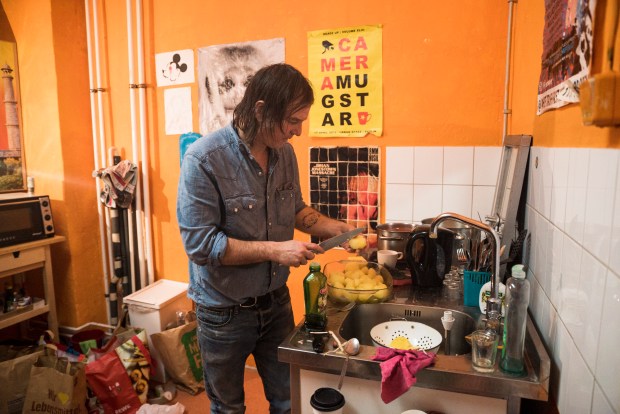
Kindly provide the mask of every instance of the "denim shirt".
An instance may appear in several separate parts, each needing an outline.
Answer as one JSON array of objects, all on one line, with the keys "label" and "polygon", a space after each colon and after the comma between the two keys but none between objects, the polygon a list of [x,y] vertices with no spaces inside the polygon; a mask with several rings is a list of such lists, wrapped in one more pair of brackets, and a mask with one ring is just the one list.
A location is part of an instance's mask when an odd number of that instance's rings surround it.
[{"label": "denim shirt", "polygon": [[270,148],[268,174],[264,173],[244,142],[239,137],[231,124],[198,140],[188,147],[182,162],[177,201],[177,218],[184,247],[189,259],[190,282],[188,296],[198,304],[209,307],[224,307],[241,303],[249,298],[262,295],[284,285],[289,275],[289,267],[273,262],[266,262],[244,265],[222,265],[221,260],[226,250],[229,237],[246,241],[285,241],[293,239],[296,214],[306,206],[302,198],[299,182],[299,174],[296,156],[290,143],[276,150]]}]

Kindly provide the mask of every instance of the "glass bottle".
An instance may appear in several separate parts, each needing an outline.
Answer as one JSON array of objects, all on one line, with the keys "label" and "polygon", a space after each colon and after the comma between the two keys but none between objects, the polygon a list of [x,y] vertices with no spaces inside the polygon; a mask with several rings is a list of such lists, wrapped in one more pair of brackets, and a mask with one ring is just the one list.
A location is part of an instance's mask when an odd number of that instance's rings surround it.
[{"label": "glass bottle", "polygon": [[312,262],[309,267],[309,272],[304,279],[303,283],[305,306],[305,328],[309,331],[322,331],[325,329],[327,322],[326,310],[327,304],[327,278],[321,271],[321,265],[316,262]]},{"label": "glass bottle", "polygon": [[507,280],[506,291],[506,312],[503,336],[503,347],[501,356],[500,367],[503,371],[514,374],[522,374],[524,371],[524,344],[526,331],[527,309],[529,304],[530,294],[530,286],[529,282],[525,277],[525,273],[522,265],[515,265],[512,269],[512,277]]},{"label": "glass bottle", "polygon": [[4,304],[4,312],[10,312],[14,310],[15,310],[15,297],[12,284],[9,283],[5,283]]}]

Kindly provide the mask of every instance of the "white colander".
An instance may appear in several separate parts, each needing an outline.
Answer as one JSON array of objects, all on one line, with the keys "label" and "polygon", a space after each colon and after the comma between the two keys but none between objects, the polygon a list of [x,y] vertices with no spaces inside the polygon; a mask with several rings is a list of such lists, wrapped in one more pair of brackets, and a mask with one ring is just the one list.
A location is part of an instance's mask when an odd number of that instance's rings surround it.
[{"label": "white colander", "polygon": [[437,330],[427,325],[418,322],[404,321],[399,320],[381,323],[373,327],[370,332],[372,340],[378,345],[389,348],[392,341],[400,336],[406,338],[414,346],[426,351],[428,350],[435,351],[435,348],[438,348],[442,341],[442,336]]}]

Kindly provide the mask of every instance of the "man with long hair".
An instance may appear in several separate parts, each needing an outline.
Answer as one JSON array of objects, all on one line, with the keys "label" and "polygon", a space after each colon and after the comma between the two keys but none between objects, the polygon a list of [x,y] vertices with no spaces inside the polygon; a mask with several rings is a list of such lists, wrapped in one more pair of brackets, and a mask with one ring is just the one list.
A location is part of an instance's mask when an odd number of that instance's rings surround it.
[{"label": "man with long hair", "polygon": [[303,122],[307,119],[314,97],[309,81],[297,70],[288,64],[276,64],[261,69],[252,78],[241,101],[235,109],[231,124],[198,140],[188,148],[183,160],[178,192],[177,215],[184,246],[190,260],[190,283],[188,295],[196,304],[198,331],[206,389],[211,402],[211,413],[241,413],[245,412],[243,382],[245,361],[251,353],[254,357],[272,413],[290,413],[289,365],[278,361],[276,348],[295,327],[289,293],[286,283],[291,267],[305,265],[323,250],[318,244],[293,240],[294,229],[322,238],[331,237],[353,229],[351,225],[327,217],[306,205],[302,197],[296,156],[288,140],[301,134]]}]

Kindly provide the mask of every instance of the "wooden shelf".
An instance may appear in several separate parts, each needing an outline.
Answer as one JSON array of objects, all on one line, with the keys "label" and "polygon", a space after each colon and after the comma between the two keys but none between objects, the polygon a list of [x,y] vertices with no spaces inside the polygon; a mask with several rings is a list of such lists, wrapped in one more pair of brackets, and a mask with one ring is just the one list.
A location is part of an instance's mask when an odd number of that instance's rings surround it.
[{"label": "wooden shelf", "polygon": [[41,269],[43,283],[45,304],[35,307],[31,306],[5,314],[0,314],[0,330],[47,313],[48,327],[58,338],[58,325],[56,311],[50,248],[52,244],[62,242],[67,239],[61,235],[53,237],[1,248],[0,249],[0,279],[31,270]]}]

